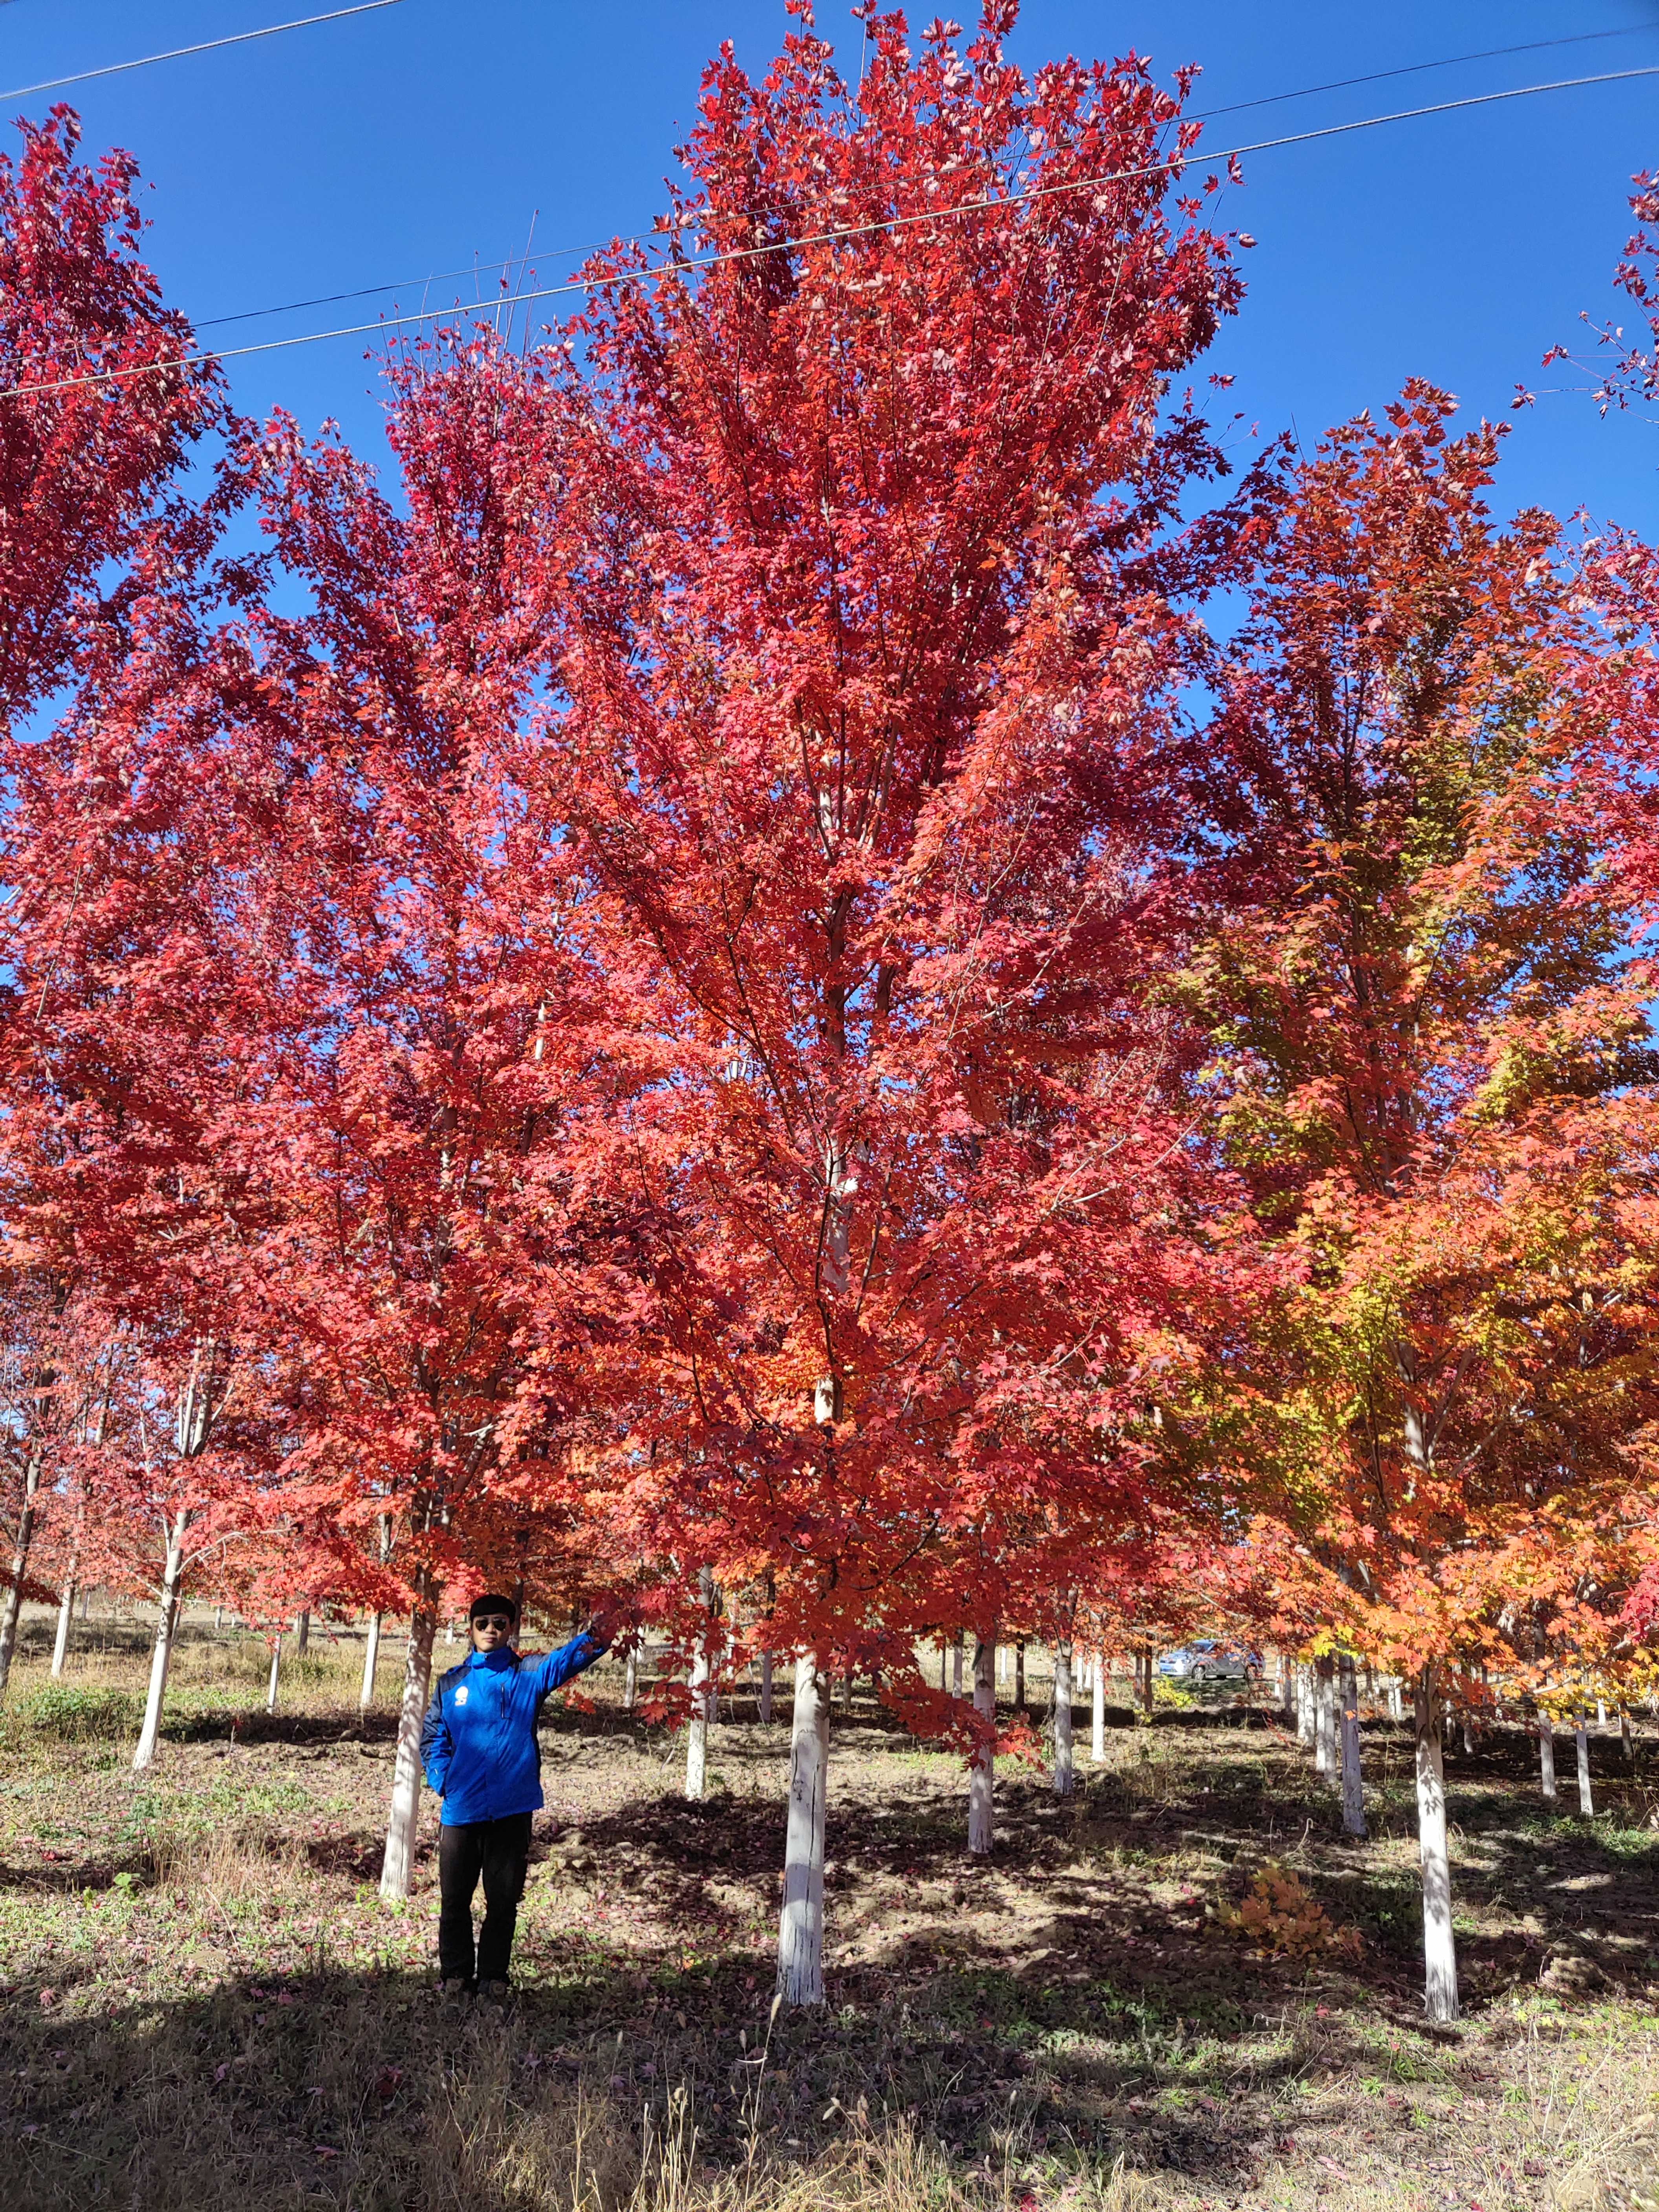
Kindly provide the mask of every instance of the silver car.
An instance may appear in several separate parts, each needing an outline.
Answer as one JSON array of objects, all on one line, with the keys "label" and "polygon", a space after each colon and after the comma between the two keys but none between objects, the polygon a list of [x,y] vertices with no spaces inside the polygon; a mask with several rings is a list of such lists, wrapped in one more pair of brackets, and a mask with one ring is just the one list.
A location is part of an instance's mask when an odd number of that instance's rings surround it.
[{"label": "silver car", "polygon": [[1261,1656],[1241,1646],[1210,1639],[1199,1639],[1188,1645],[1163,1655],[1158,1663],[1159,1674],[1200,1683],[1212,1681],[1245,1681],[1259,1679],[1261,1668]]}]

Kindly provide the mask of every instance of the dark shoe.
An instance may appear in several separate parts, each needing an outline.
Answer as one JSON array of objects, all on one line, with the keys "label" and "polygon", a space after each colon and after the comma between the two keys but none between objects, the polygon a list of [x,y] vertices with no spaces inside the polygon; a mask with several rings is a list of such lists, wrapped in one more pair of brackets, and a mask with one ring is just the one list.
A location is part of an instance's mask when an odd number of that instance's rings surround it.
[{"label": "dark shoe", "polygon": [[511,1984],[506,1979],[492,1979],[479,1982],[477,1993],[482,2000],[499,2005],[504,2005],[510,2000],[512,1994]]},{"label": "dark shoe", "polygon": [[476,1992],[476,1984],[469,1979],[458,1976],[445,1976],[441,1978],[439,1984],[439,1995],[446,2004],[459,2004],[471,1997]]}]

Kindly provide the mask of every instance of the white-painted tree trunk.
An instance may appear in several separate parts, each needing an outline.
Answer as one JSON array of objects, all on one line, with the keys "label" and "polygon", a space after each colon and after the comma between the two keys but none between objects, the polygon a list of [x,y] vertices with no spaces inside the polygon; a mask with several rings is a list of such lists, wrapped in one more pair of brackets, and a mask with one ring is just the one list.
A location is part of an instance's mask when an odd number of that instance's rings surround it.
[{"label": "white-painted tree trunk", "polygon": [[639,1662],[639,1650],[636,1643],[628,1652],[624,1663],[623,1711],[631,1712],[635,1710],[637,1703]]},{"label": "white-painted tree trunk", "polygon": [[1397,1723],[1404,1721],[1402,1686],[1399,1675],[1390,1678],[1389,1688],[1392,1717]]},{"label": "white-painted tree trunk", "polygon": [[5,1695],[16,1644],[21,1603],[37,1516],[37,1502],[42,1468],[41,1454],[33,1451],[26,1462],[23,1492],[3,1608],[0,1610],[0,1698]]},{"label": "white-painted tree trunk", "polygon": [[996,1681],[998,1685],[1006,1685],[1008,1678],[1009,1653],[1006,1647],[998,1646],[996,1656]]},{"label": "white-painted tree trunk", "polygon": [[1587,1819],[1595,1817],[1591,1783],[1589,1740],[1584,1711],[1581,1707],[1575,1715],[1575,1727],[1579,1809],[1581,1815]]},{"label": "white-painted tree trunk", "polygon": [[64,1674],[76,1592],[76,1562],[72,1557],[60,1598],[51,1672],[53,1680],[61,1679]]},{"label": "white-painted tree trunk", "polygon": [[273,1715],[276,1708],[282,1652],[283,1633],[279,1630],[273,1641],[269,1674],[266,1707],[267,1715]]},{"label": "white-painted tree trunk", "polygon": [[360,1719],[369,1711],[374,1698],[382,1631],[382,1614],[378,1611],[370,1615],[366,1638],[365,1655],[360,1692]]},{"label": "white-painted tree trunk", "polygon": [[708,1726],[710,1666],[706,1637],[700,1638],[693,1653],[689,1677],[690,1715],[688,1722],[685,1796],[689,1800],[702,1801],[706,1792]]},{"label": "white-painted tree trunk", "polygon": [[[993,1847],[994,1753],[988,1744],[976,1753],[969,1771],[968,1848],[972,1854],[988,1854]],[[976,1639],[974,1666],[974,1705],[975,1711],[994,1723],[995,1714],[994,1644]]]},{"label": "white-painted tree trunk", "polygon": [[1423,1896],[1425,2012],[1431,2021],[1448,2022],[1458,2018],[1459,2007],[1439,1704],[1434,1668],[1426,1665],[1418,1674],[1415,1689],[1416,1774]]},{"label": "white-painted tree trunk", "polygon": [[1315,1723],[1315,1761],[1317,1772],[1328,1780],[1335,1780],[1337,1769],[1334,1665],[1329,1657],[1322,1657],[1316,1665],[1314,1682]]},{"label": "white-painted tree trunk", "polygon": [[188,1526],[188,1515],[182,1510],[169,1526],[162,1587],[158,1602],[157,1623],[143,1720],[133,1760],[134,1769],[146,1768],[154,1759],[159,1739],[159,1730],[177,1626],[180,1589],[184,1569],[184,1545]]},{"label": "white-painted tree trunk", "polygon": [[1597,1699],[1597,1726],[1604,1729],[1607,1723],[1607,1713],[1605,1700]]},{"label": "white-painted tree trunk", "polygon": [[1105,1670],[1103,1655],[1096,1653],[1093,1667],[1091,1756],[1095,1764],[1103,1764],[1105,1757]]},{"label": "white-painted tree trunk", "polygon": [[379,1893],[385,1901],[401,1901],[409,1896],[415,1857],[422,1778],[421,1737],[430,1688],[436,1623],[428,1580],[422,1571],[409,1628],[386,1849]]},{"label": "white-painted tree trunk", "polygon": [[830,1711],[827,1684],[818,1672],[815,1654],[808,1652],[797,1659],[792,1729],[790,1789],[787,1822],[786,1854],[780,1926],[777,1990],[786,2006],[820,2006],[825,2002],[823,1975],[823,1898],[828,1760]]},{"label": "white-painted tree trunk", "polygon": [[1299,1741],[1311,1748],[1316,1743],[1316,1704],[1313,1693],[1313,1675],[1311,1668],[1304,1662],[1297,1668],[1297,1734]]},{"label": "white-painted tree trunk", "polygon": [[774,1717],[774,1658],[770,1650],[762,1651],[760,1662],[761,1674],[759,1700],[759,1718],[762,1724],[770,1726]]},{"label": "white-painted tree trunk", "polygon": [[1344,1831],[1352,1836],[1362,1838],[1367,1833],[1364,1804],[1358,1698],[1354,1664],[1352,1654],[1342,1655],[1340,1668],[1340,1754]]},{"label": "white-painted tree trunk", "polygon": [[1553,1804],[1557,1802],[1558,1794],[1553,1718],[1547,1713],[1540,1713],[1538,1726],[1541,1786],[1541,1794],[1546,1802]]},{"label": "white-painted tree trunk", "polygon": [[1073,1690],[1072,1680],[1072,1647],[1068,1639],[1056,1644],[1054,1656],[1054,1731],[1055,1751],[1052,1787],[1056,1796],[1071,1796],[1074,1787]]}]

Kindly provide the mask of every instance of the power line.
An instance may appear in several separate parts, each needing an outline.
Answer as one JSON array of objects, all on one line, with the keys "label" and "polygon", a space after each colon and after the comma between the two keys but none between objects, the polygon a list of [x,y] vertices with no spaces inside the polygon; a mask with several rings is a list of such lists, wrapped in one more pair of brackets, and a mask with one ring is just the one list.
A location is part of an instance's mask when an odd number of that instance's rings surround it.
[{"label": "power line", "polygon": [[[1189,113],[1178,119],[1201,120],[1313,96],[1327,92],[1454,66],[1480,59],[1506,57],[1611,38],[1628,36],[1651,26],[1634,25],[1589,33],[1571,34],[1406,65]],[[531,258],[527,255],[372,285],[248,311],[195,320],[194,328],[200,330],[374,296],[410,285],[442,283],[471,275],[511,270]],[[538,259],[565,258],[601,251],[611,243],[644,244],[654,234],[646,233],[617,241],[606,240],[580,247],[547,249]]]},{"label": "power line", "polygon": [[[431,309],[229,349],[206,349],[187,356],[38,384],[0,389],[0,399],[36,396],[345,337],[383,332],[456,313],[481,318],[498,313],[501,307],[592,291],[606,283],[648,280],[667,275],[683,276],[770,255],[1028,204],[1185,169],[1199,157],[1195,148],[1188,153],[1115,172],[963,203],[686,258],[641,271],[621,271],[591,280],[583,277],[520,294],[515,300],[469,309]],[[1659,76],[1659,64],[1464,97],[1204,152],[1204,161],[1222,163],[1243,155],[1328,139],[1392,124],[1481,107],[1553,92]]]},{"label": "power line", "polygon": [[271,37],[277,34],[399,4],[401,0],[357,0],[357,3],[307,18],[299,19],[76,73],[0,92],[0,100],[8,100],[229,46]]},{"label": "power line", "polygon": [[1196,111],[1192,119],[1207,119],[1317,94],[1489,58],[1503,58],[1635,34],[1656,27],[1650,24],[1635,24],[1586,33],[1571,34],[1403,65],[1276,94],[1262,96],[1206,111]]}]

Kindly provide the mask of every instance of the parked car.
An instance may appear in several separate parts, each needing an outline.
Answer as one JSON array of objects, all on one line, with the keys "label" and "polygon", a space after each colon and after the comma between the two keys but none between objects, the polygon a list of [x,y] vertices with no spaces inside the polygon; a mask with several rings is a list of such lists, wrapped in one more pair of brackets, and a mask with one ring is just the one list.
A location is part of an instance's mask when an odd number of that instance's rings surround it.
[{"label": "parked car", "polygon": [[1212,1639],[1198,1639],[1190,1644],[1163,1655],[1157,1664],[1161,1675],[1197,1682],[1256,1680],[1261,1676],[1261,1655],[1243,1646]]}]

